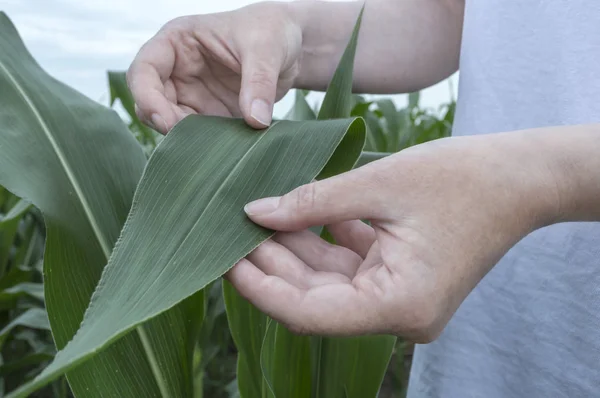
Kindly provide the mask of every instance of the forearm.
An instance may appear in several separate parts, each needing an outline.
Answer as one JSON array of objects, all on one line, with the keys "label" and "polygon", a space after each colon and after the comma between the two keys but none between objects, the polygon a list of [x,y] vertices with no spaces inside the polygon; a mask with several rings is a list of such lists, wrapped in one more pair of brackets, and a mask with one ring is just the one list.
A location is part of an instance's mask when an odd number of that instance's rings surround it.
[{"label": "forearm", "polygon": [[[458,69],[464,4],[463,0],[367,0],[356,55],[354,77],[354,92],[385,93],[396,93],[416,91],[434,84],[449,76]],[[296,1],[290,4],[290,10],[303,29],[303,52],[300,73],[296,81],[296,87],[315,90],[325,90],[346,45],[363,2]]]},{"label": "forearm", "polygon": [[600,221],[600,124],[594,124],[540,129],[549,136],[546,140],[542,141],[539,150],[547,152],[548,164],[556,182],[559,203],[556,220],[557,222],[570,221]]},{"label": "forearm", "polygon": [[[583,221],[600,221],[600,124],[539,128],[491,135],[473,136],[474,142],[480,142],[499,156],[484,156],[485,160],[492,163],[496,174],[506,174],[508,190],[513,192],[515,201],[511,202],[518,222],[525,222],[529,224],[525,229],[530,230],[560,222]],[[479,150],[484,154],[489,153],[484,149]]]}]

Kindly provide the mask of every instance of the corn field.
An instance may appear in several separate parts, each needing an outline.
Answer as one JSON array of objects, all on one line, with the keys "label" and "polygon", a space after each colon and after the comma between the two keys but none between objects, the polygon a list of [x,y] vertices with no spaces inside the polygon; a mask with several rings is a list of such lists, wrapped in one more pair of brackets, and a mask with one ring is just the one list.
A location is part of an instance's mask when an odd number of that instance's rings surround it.
[{"label": "corn field", "polygon": [[[411,146],[450,135],[455,105],[453,101],[436,110],[420,107],[419,93],[410,93],[407,107],[398,108],[391,99],[378,99],[352,94],[353,63],[360,19],[321,104],[309,104],[306,91],[296,90],[293,108],[264,132],[256,132],[239,120],[196,115],[185,117],[165,138],[138,120],[123,71],[107,72],[110,102],[108,107],[91,100],[46,74],[27,51],[9,17],[0,15],[0,392],[9,397],[83,397],[336,398],[403,397],[406,387],[412,347],[394,336],[368,336],[345,338],[295,335],[245,301],[221,276],[241,258],[274,233],[252,224],[243,214],[243,204],[259,197],[278,195],[314,179],[330,177]],[[318,229],[323,239],[331,239],[325,228]]]}]

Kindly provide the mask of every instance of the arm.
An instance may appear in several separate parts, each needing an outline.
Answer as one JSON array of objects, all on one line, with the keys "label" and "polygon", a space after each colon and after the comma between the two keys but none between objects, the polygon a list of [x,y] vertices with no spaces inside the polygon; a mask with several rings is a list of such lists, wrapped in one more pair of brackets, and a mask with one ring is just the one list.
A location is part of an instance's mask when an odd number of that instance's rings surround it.
[{"label": "arm", "polygon": [[[435,84],[457,71],[461,41],[464,6],[464,0],[367,0],[355,60],[355,88],[356,92],[381,93],[396,93],[416,91]],[[291,10],[302,29],[303,35],[301,66],[296,82],[298,88],[321,90],[325,89],[348,41],[362,2],[342,2],[298,1],[290,4]]]},{"label": "arm", "polygon": [[[140,49],[128,72],[127,79],[136,103],[139,118],[165,134],[179,120],[191,113],[244,118],[248,124],[256,128],[264,128],[271,123],[273,105],[292,87],[325,89],[348,39],[362,2],[333,3],[316,1],[300,1],[292,3],[272,2],[257,3],[231,12],[181,17],[169,22]],[[457,69],[462,21],[462,0],[368,0],[366,8],[356,62],[356,91],[382,92],[414,91],[439,81]]]},{"label": "arm", "polygon": [[[429,342],[438,336],[466,296],[511,247],[533,230],[559,222],[574,221],[600,221],[600,124],[537,129],[480,136],[447,138],[420,145],[338,176],[303,186],[279,198],[264,199],[247,205],[246,212],[252,220],[268,228],[283,231],[257,249],[230,271],[228,278],[243,295],[262,310],[296,332],[320,334],[355,335],[370,333],[391,333],[418,342]],[[332,246],[304,229],[313,225],[326,225],[338,244]],[[370,219],[371,227],[364,224],[361,219]]]}]

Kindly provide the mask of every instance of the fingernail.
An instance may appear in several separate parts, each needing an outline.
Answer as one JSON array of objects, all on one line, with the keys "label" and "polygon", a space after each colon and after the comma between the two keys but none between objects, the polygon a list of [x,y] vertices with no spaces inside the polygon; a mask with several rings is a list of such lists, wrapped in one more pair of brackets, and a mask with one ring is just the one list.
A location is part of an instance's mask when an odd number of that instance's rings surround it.
[{"label": "fingernail", "polygon": [[280,197],[270,197],[268,198],[260,199],[249,203],[244,207],[244,211],[249,215],[266,215],[271,213],[276,210],[279,204]]},{"label": "fingernail", "polygon": [[164,133],[168,132],[168,128],[166,122],[159,114],[155,113],[151,115],[151,119],[152,123],[156,129],[163,129]]},{"label": "fingernail", "polygon": [[251,117],[261,124],[266,127],[270,125],[271,121],[271,108],[269,104],[265,101],[260,99],[256,99],[252,102],[251,109]]}]

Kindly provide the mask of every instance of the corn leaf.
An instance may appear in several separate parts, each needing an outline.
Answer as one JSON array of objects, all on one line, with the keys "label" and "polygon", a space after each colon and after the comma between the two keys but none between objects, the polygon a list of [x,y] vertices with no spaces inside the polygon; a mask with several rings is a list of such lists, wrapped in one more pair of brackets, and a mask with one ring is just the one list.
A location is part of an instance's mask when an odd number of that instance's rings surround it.
[{"label": "corn leaf", "polygon": [[311,374],[311,337],[294,335],[284,327],[275,321],[269,320],[262,347],[260,361],[263,374],[268,387],[269,396],[291,398],[307,398],[311,396],[312,389]]},{"label": "corn leaf", "polygon": [[[111,111],[53,79],[43,71],[27,51],[7,16],[0,12],[0,184],[39,208],[43,212],[47,235],[44,258],[44,288],[45,300],[54,339],[58,349],[63,348],[76,332],[129,210],[135,188],[146,162],[141,149],[115,112]],[[183,305],[143,326],[140,333],[130,334],[92,360],[67,375],[72,391],[79,397],[157,397],[164,395],[186,397],[191,395],[191,363],[186,346],[202,314]],[[0,293],[0,300],[22,295],[42,297],[41,284],[19,284]],[[27,263],[32,259],[26,254],[24,258]]]},{"label": "corn leaf", "polygon": [[261,352],[268,321],[268,317],[239,295],[235,289],[230,283],[223,281],[223,291],[227,313],[228,322],[231,334],[238,351],[237,366],[237,381],[241,398],[257,398],[267,396],[267,388],[266,381],[263,377],[260,361]]},{"label": "corn leaf", "polygon": [[4,276],[9,259],[10,253],[17,231],[18,226],[21,219],[30,207],[30,204],[20,199],[5,215],[0,214],[0,277]]},{"label": "corn leaf", "polygon": [[288,120],[293,120],[297,121],[308,120],[312,120],[316,119],[316,115],[306,100],[305,93],[301,90],[296,89],[295,92],[295,99],[294,104],[290,110],[283,119]]},{"label": "corn leaf", "polygon": [[[383,379],[396,340],[395,336],[365,336],[351,339],[323,337],[313,337],[311,341],[312,373],[312,397],[335,398],[339,397],[354,398],[375,397]],[[364,10],[364,6],[359,15],[349,42],[335,72],[324,99],[318,118],[323,119],[346,117],[350,115],[355,101],[352,94],[353,72],[354,61],[362,17]],[[318,177],[323,178],[346,172],[355,166],[355,162],[350,163],[340,158],[330,163],[334,166]],[[321,236],[333,240],[325,227]]]},{"label": "corn leaf", "polygon": [[50,327],[46,311],[40,308],[31,308],[29,309],[13,319],[0,331],[0,347],[2,346],[10,332],[15,328],[19,326],[23,326],[36,329],[50,330]]},{"label": "corn leaf", "polygon": [[113,106],[118,99],[119,101],[127,113],[130,119],[130,128],[138,137],[139,141],[150,146],[152,150],[156,144],[157,140],[156,138],[158,134],[140,121],[135,111],[135,102],[127,84],[125,72],[119,71],[108,71],[108,78],[110,94],[110,105]]},{"label": "corn leaf", "polygon": [[362,152],[356,164],[356,167],[360,167],[371,162],[381,159],[388,156],[393,155],[393,153],[383,152],[369,152],[366,151]]},{"label": "corn leaf", "polygon": [[329,84],[318,115],[318,119],[322,120],[349,117],[355,101],[352,94],[354,61],[364,7],[363,6],[356,22],[350,39],[341,58],[337,68]]},{"label": "corn leaf", "polygon": [[11,395],[24,396],[92,357],[138,325],[164,312],[196,293],[225,272],[274,232],[251,223],[243,211],[243,205],[259,197],[280,195],[314,178],[337,149],[347,151],[346,156],[357,158],[364,143],[365,124],[359,119],[342,119],[333,121],[277,122],[261,133],[247,126],[242,120],[191,115],[177,124],[152,154],[134,196],[132,208],[79,329],[73,339],[55,356],[55,360],[33,381]]}]

